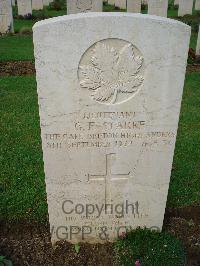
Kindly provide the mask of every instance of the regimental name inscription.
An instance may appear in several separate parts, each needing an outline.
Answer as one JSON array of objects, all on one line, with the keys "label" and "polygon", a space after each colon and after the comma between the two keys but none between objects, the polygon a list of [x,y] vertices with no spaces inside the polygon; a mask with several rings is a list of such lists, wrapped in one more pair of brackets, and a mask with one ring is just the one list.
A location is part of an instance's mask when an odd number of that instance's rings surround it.
[{"label": "regimental name inscription", "polygon": [[148,124],[145,120],[144,116],[135,112],[122,111],[120,112],[110,111],[108,112],[94,112],[72,113],[69,114],[66,124],[66,129],[62,132],[45,132],[43,140],[45,141],[45,148],[53,150],[70,150],[75,149],[98,148],[114,148],[116,147],[121,148],[134,146],[136,142],[141,141],[143,146],[155,146],[157,145],[166,146],[174,144],[176,133],[169,131],[152,131],[148,130]]}]

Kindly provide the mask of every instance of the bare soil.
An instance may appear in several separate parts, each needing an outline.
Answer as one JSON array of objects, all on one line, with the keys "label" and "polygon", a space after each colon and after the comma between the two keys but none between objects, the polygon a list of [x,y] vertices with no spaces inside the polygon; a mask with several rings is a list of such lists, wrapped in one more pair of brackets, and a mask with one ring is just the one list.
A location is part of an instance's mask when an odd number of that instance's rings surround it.
[{"label": "bare soil", "polygon": [[187,257],[188,266],[199,266],[200,264],[200,206],[188,206],[190,207],[185,207],[173,209],[166,209],[164,224],[164,229],[165,229],[170,232],[183,243],[184,246],[186,251]]},{"label": "bare soil", "polygon": [[31,61],[8,61],[4,62],[0,62],[0,76],[18,76],[27,75],[31,75],[35,74],[35,66],[33,62]]},{"label": "bare soil", "polygon": [[2,254],[8,258],[10,258],[15,266],[23,266],[27,265],[36,266],[63,266],[68,265],[72,266],[83,265],[112,265],[113,259],[114,261],[112,250],[112,244],[101,245],[99,244],[95,245],[85,244],[81,245],[79,253],[76,253],[74,246],[66,242],[62,241],[57,244],[56,247],[52,248],[50,240],[49,228],[48,224],[28,223],[22,223],[19,225],[9,224],[4,224],[1,226],[0,241],[0,254]]},{"label": "bare soil", "polygon": [[200,72],[200,63],[198,64],[189,64],[187,67],[187,72],[190,72],[188,73],[193,72]]},{"label": "bare soil", "polygon": [[[2,221],[0,223],[0,255],[3,255],[12,260],[14,266],[23,266],[27,265],[34,266],[75,266],[79,265],[84,266],[115,266],[112,244],[98,245],[82,244],[79,253],[76,253],[74,246],[66,242],[59,242],[55,248],[52,248],[50,240],[49,227],[48,223],[44,224],[25,222],[18,224],[9,224]],[[165,230],[169,231],[181,240],[186,250],[188,265],[191,266],[200,266],[200,208],[198,205],[193,207],[188,207],[176,209],[168,209],[165,216],[164,227]]]}]

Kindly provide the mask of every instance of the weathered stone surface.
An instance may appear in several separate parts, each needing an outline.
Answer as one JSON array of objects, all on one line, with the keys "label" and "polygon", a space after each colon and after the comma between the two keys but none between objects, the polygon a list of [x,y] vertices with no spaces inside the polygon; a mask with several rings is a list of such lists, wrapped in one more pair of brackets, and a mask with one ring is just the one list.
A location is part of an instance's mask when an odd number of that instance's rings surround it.
[{"label": "weathered stone surface", "polygon": [[18,14],[18,15],[25,16],[31,14],[32,14],[32,5],[31,0],[17,0]]},{"label": "weathered stone surface", "polygon": [[141,0],[127,0],[127,12],[140,13],[141,11]]},{"label": "weathered stone surface", "polygon": [[44,6],[48,6],[51,1],[49,0],[43,0],[43,4]]},{"label": "weathered stone surface", "polygon": [[32,9],[35,10],[42,10],[43,8],[43,0],[32,0]]},{"label": "weathered stone surface", "polygon": [[126,9],[126,0],[115,0],[115,6],[120,8],[121,9]]},{"label": "weathered stone surface", "polygon": [[83,13],[92,12],[102,12],[103,6],[103,1],[101,0],[67,0],[67,14]]},{"label": "weathered stone surface", "polygon": [[128,229],[140,226],[162,228],[172,164],[184,81],[190,35],[190,27],[180,22],[160,17],[127,13],[88,13],[54,18],[36,23],[33,28],[40,116],[42,143],[49,216],[53,243],[62,238],[74,243],[83,241],[94,242],[114,241],[118,235]]},{"label": "weathered stone surface", "polygon": [[1,34],[13,32],[14,31],[13,26],[13,20],[12,9],[12,5],[11,0],[1,0],[0,3],[0,32]]},{"label": "weathered stone surface", "polygon": [[115,0],[108,0],[108,4],[113,5],[115,5]]},{"label": "weathered stone surface", "polygon": [[142,4],[147,5],[148,4],[148,0],[142,0]]},{"label": "weathered stone surface", "polygon": [[168,4],[168,0],[148,0],[148,14],[153,15],[161,16],[163,17],[167,17]]},{"label": "weathered stone surface", "polygon": [[183,16],[187,14],[192,14],[193,4],[193,0],[179,0],[179,3],[178,16]]},{"label": "weathered stone surface", "polygon": [[200,10],[200,0],[196,0],[195,3],[195,10]]},{"label": "weathered stone surface", "polygon": [[200,25],[199,28],[197,41],[196,51],[196,55],[200,56]]}]

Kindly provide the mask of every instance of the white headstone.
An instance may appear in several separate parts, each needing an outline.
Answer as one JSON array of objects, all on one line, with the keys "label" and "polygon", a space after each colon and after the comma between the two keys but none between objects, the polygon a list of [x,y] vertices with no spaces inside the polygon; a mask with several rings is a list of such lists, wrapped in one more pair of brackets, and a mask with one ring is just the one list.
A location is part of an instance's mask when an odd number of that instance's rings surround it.
[{"label": "white headstone", "polygon": [[49,6],[49,5],[51,1],[49,0],[43,0],[43,6]]},{"label": "white headstone", "polygon": [[18,15],[25,16],[29,14],[32,14],[32,7],[31,0],[17,0],[18,14]]},{"label": "white headstone", "polygon": [[1,0],[0,3],[0,33],[4,34],[5,33],[9,33],[14,31],[13,26],[13,20],[12,9],[12,5],[11,0]]},{"label": "white headstone", "polygon": [[195,10],[200,10],[200,0],[196,0],[195,3]]},{"label": "white headstone", "polygon": [[120,8],[121,9],[126,9],[126,0],[115,0],[115,6]]},{"label": "white headstone", "polygon": [[108,0],[108,4],[111,5],[115,5],[115,0]]},{"label": "white headstone", "polygon": [[102,12],[103,8],[103,1],[101,0],[67,0],[67,14],[83,13],[90,12]]},{"label": "white headstone", "polygon": [[192,14],[193,6],[193,0],[179,0],[179,3],[178,16],[183,16],[187,14]]},{"label": "white headstone", "polygon": [[42,143],[49,216],[53,243],[61,239],[76,243],[84,241],[91,242],[102,242],[106,239],[112,241],[125,230],[139,226],[162,228],[172,164],[182,96],[190,35],[190,27],[180,22],[159,17],[139,14],[123,13],[103,13],[99,12],[58,17],[36,23],[33,28],[38,92]]},{"label": "white headstone", "polygon": [[199,24],[199,28],[197,42],[196,51],[196,55],[200,56],[200,26]]},{"label": "white headstone", "polygon": [[148,14],[153,15],[161,16],[163,17],[167,17],[168,5],[168,0],[148,0]]},{"label": "white headstone", "polygon": [[43,8],[43,0],[32,0],[32,9],[35,10],[42,10]]},{"label": "white headstone", "polygon": [[127,0],[127,12],[140,13],[141,11],[141,0]]},{"label": "white headstone", "polygon": [[174,5],[179,5],[179,0],[174,0]]}]

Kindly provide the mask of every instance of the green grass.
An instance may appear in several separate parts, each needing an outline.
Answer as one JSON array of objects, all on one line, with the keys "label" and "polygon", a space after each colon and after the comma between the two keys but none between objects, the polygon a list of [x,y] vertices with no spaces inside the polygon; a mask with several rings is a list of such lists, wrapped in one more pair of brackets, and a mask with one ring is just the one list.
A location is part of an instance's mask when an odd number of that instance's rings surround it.
[{"label": "green grass", "polygon": [[194,48],[192,49],[196,50],[196,46],[197,42],[198,33],[194,32],[192,32],[190,42],[190,48]]},{"label": "green grass", "polygon": [[36,17],[54,17],[66,15],[66,10],[58,10],[60,11],[53,10],[49,10],[46,8],[43,10],[34,10],[33,12],[33,16]]},{"label": "green grass", "polygon": [[15,61],[23,60],[21,61],[28,60],[32,60],[34,59],[33,52],[33,43],[32,36],[30,35],[24,36],[18,35],[14,35],[16,36],[5,36],[0,38],[0,61]]},{"label": "green grass", "polygon": [[103,10],[103,12],[126,12],[126,10],[119,9],[119,8],[112,5],[110,5],[106,3],[104,3]]},{"label": "green grass", "polygon": [[173,18],[178,16],[178,9],[174,8],[168,8],[168,10],[167,14],[168,18]]},{"label": "green grass", "polygon": [[168,206],[177,206],[190,205],[195,203],[200,202],[200,135],[200,114],[199,110],[200,102],[200,75],[197,71],[192,73],[188,74],[187,73],[186,78],[182,106],[180,118],[179,127],[174,160],[170,186],[168,198]]},{"label": "green grass", "polygon": [[0,188],[0,217],[6,218],[10,220],[25,219],[30,219],[41,220],[45,218],[47,213],[46,198],[44,180],[43,166],[41,146],[39,121],[35,77],[18,77],[0,78],[1,90],[0,89],[1,102],[0,112],[1,122],[1,133],[0,137],[1,141],[1,155],[0,159],[1,163]]},{"label": "green grass", "polygon": [[32,29],[33,26],[35,22],[32,20],[15,19],[14,19],[14,29],[15,33],[17,33],[21,31],[19,30],[25,27],[31,29]]},{"label": "green grass", "polygon": [[[1,101],[1,108],[0,113],[1,121],[0,125],[1,137],[1,170],[0,185],[1,189],[0,198],[0,217],[10,220],[29,218],[38,220],[45,219],[47,213],[42,156],[37,98],[35,76],[30,77],[4,77],[0,78],[1,90],[0,89]],[[199,113],[200,99],[200,92],[199,88],[200,82],[200,77],[199,73],[187,73],[182,107],[176,148],[174,160],[174,169],[172,173],[168,199],[168,207],[179,206],[186,206],[200,201],[200,195],[198,194],[200,173],[199,169],[200,153],[198,146],[200,142],[199,125],[200,117]]]},{"label": "green grass", "polygon": [[139,259],[142,266],[185,266],[185,254],[181,243],[170,234],[166,232],[161,233],[153,231],[137,229],[128,233],[125,237],[117,241],[114,245],[115,254],[117,265],[124,266],[128,266],[135,265],[135,261]]}]

